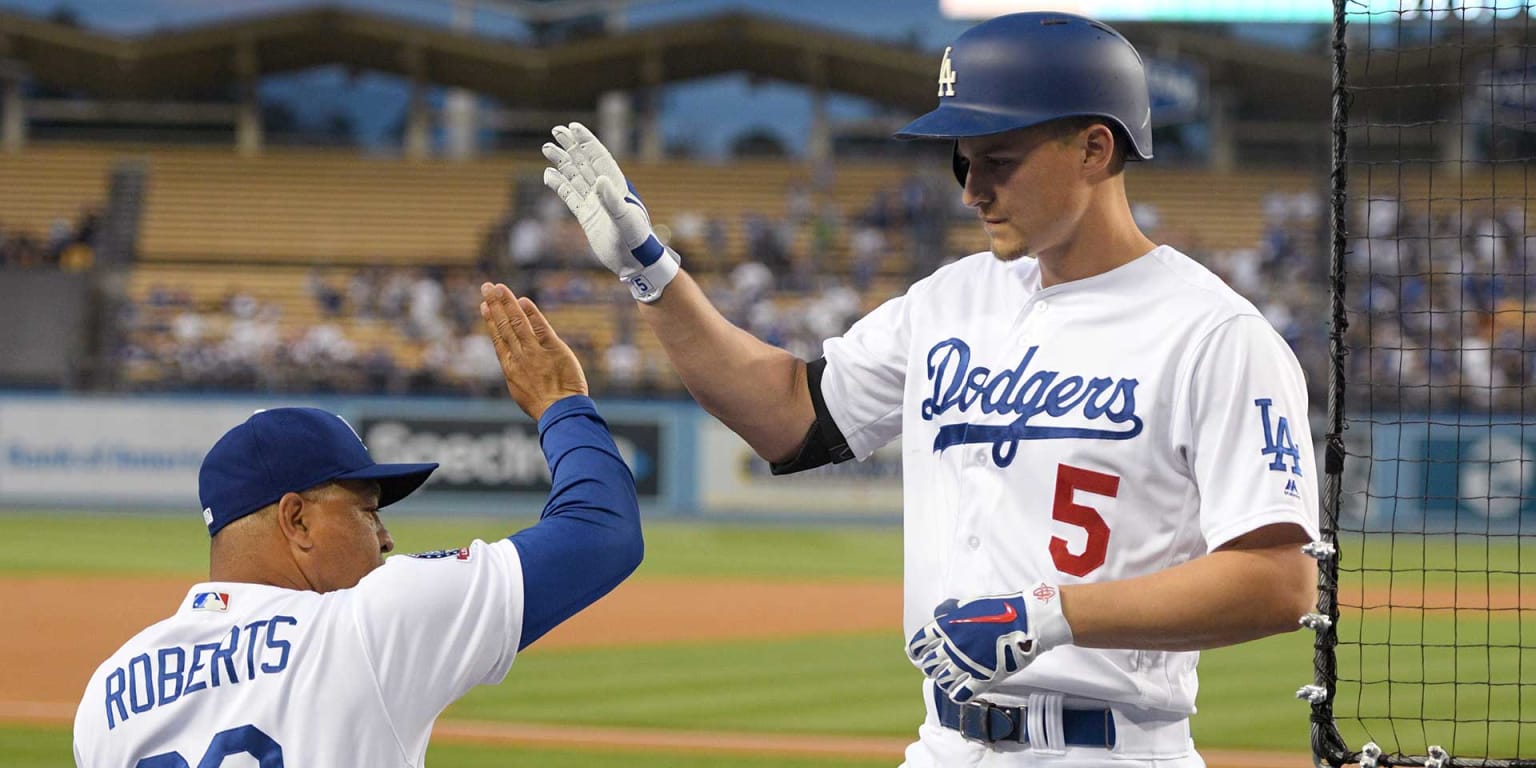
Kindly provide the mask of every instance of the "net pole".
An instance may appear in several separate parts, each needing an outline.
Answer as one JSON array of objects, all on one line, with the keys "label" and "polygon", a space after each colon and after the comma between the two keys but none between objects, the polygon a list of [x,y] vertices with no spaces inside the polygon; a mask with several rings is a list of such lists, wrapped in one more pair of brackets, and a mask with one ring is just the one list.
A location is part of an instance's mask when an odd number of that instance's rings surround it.
[{"label": "net pole", "polygon": [[1332,146],[1330,176],[1330,302],[1328,410],[1320,529],[1321,541],[1330,548],[1318,560],[1318,612],[1330,619],[1326,626],[1316,632],[1314,644],[1315,683],[1326,695],[1311,702],[1311,742],[1315,764],[1340,766],[1355,759],[1345,745],[1335,723],[1333,705],[1337,685],[1338,561],[1337,531],[1342,495],[1344,458],[1345,335],[1349,326],[1344,299],[1346,280],[1345,262],[1348,232],[1346,203],[1348,186],[1347,135],[1350,100],[1347,85],[1347,0],[1333,0],[1332,39]]}]

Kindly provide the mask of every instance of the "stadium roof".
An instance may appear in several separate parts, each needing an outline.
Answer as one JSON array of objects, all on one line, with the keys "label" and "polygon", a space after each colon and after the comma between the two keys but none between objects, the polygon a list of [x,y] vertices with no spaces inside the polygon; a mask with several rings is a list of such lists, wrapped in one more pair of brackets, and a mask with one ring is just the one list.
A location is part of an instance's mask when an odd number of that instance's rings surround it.
[{"label": "stadium roof", "polygon": [[[932,108],[935,51],[749,13],[730,13],[644,27],[541,47],[348,7],[318,7],[126,36],[107,34],[0,10],[0,77],[21,70],[47,88],[99,98],[136,100],[231,99],[242,76],[260,77],[330,65],[419,77],[423,83],[468,89],[501,100],[509,107],[539,110],[588,110],[603,93],[739,72],[861,97],[912,114]],[[1299,52],[1235,40],[1218,25],[1123,24],[1119,27],[1147,55],[1195,60],[1204,64],[1212,88],[1226,94],[1237,119],[1262,132],[1264,123],[1327,122],[1330,100],[1330,66],[1325,51]],[[1366,68],[1350,76],[1359,85],[1388,76],[1410,82],[1454,82],[1459,58],[1426,54],[1418,60],[1404,55],[1388,67]],[[1473,40],[1463,52],[1485,53]]]},{"label": "stadium roof", "polygon": [[[590,109],[603,92],[646,86],[648,77],[665,84],[734,72],[824,88],[912,112],[928,110],[933,103],[934,51],[747,13],[732,13],[654,26],[542,48],[355,9],[321,7],[124,37],[80,29],[17,13],[0,11],[0,58],[22,61],[36,80],[52,88],[112,99],[169,99],[228,94],[243,72],[257,77],[333,64],[417,77],[435,85],[466,88],[501,100],[510,106],[535,109]],[[1169,51],[1205,62],[1214,86],[1237,85],[1242,111],[1271,109],[1293,118],[1299,111],[1326,114],[1329,71],[1324,57],[1234,41],[1218,33],[1171,25],[1125,25],[1121,28],[1139,46],[1157,56]]]},{"label": "stadium roof", "polygon": [[644,87],[648,75],[663,83],[741,71],[760,76],[822,87],[917,111],[932,107],[933,53],[751,14],[732,13],[540,48],[350,9],[318,8],[125,38],[78,29],[19,14],[0,12],[0,57],[24,62],[34,79],[51,87],[106,98],[142,99],[195,97],[227,92],[245,69],[258,76],[335,64],[410,76],[413,70],[428,83],[474,90],[515,106],[546,109],[591,108],[604,91]]}]

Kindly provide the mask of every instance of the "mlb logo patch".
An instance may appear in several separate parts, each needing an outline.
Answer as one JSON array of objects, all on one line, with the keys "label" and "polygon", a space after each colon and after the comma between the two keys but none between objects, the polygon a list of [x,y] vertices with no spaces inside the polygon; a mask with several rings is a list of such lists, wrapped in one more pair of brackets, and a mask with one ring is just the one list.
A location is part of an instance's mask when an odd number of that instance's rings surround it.
[{"label": "mlb logo patch", "polygon": [[224,612],[228,611],[229,594],[217,592],[200,592],[193,597],[192,610],[197,611]]},{"label": "mlb logo patch", "polygon": [[471,557],[471,551],[469,547],[462,547],[454,549],[446,549],[408,554],[409,557],[420,559],[454,559],[458,561],[465,562],[469,561]]}]

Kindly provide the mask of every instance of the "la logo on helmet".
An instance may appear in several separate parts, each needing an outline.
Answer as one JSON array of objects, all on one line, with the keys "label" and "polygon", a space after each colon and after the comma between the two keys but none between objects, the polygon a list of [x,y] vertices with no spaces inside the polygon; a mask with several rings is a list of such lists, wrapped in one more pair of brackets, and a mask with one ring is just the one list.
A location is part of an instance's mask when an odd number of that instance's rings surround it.
[{"label": "la logo on helmet", "polygon": [[955,85],[957,78],[957,72],[953,69],[951,61],[952,46],[946,48],[944,52],[938,79],[938,97],[955,96]]}]

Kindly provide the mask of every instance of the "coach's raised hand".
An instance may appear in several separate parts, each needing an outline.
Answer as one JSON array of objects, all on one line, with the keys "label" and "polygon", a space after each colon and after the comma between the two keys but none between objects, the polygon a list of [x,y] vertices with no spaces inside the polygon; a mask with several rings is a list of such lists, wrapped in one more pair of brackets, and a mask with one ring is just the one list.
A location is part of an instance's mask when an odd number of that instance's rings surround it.
[{"label": "coach's raised hand", "polygon": [[655,236],[648,213],[633,185],[629,184],[612,155],[590,130],[578,122],[552,128],[556,143],[545,143],[542,153],[553,166],[544,171],[543,182],[563,200],[583,228],[595,255],[628,286],[636,300],[648,303],[656,301],[678,272],[680,260],[675,252],[661,244]]},{"label": "coach's raised hand", "polygon": [[508,287],[502,284],[484,283],[482,287],[481,314],[495,347],[510,394],[519,407],[533,419],[538,420],[549,406],[569,395],[588,395],[588,387],[581,365],[572,351],[559,337],[531,299],[515,297]]}]

